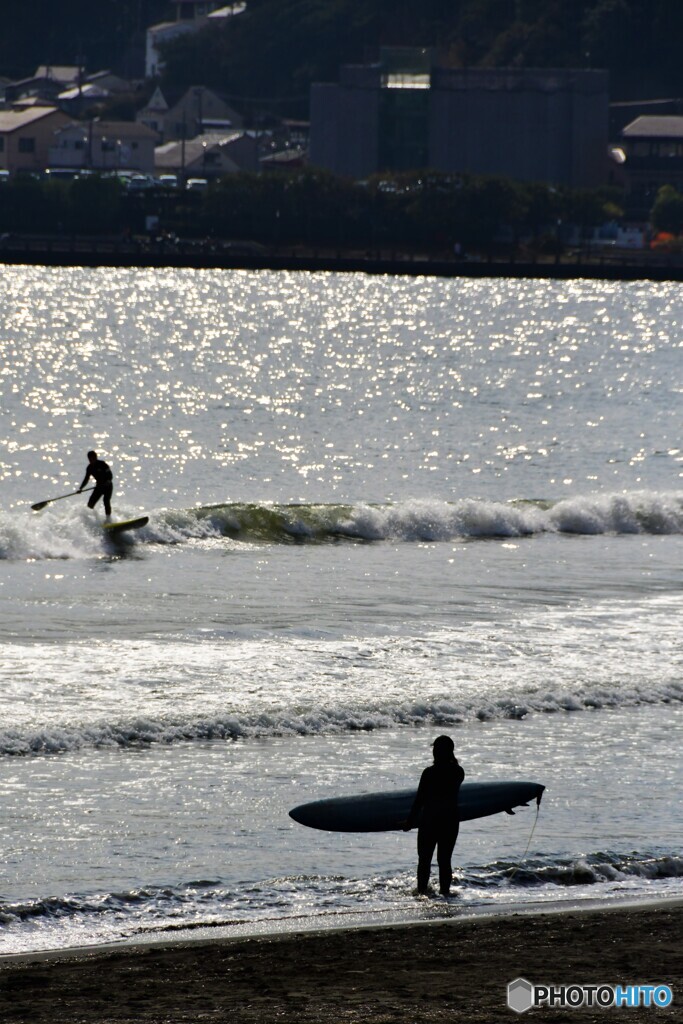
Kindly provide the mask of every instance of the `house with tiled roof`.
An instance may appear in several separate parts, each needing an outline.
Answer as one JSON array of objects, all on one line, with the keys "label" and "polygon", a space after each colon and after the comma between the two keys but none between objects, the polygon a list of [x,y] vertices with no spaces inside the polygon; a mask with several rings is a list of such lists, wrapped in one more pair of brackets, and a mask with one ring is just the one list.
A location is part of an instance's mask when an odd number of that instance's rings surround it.
[{"label": "house with tiled roof", "polygon": [[251,133],[239,132],[230,133],[205,133],[192,139],[168,142],[156,148],[155,163],[157,174],[172,173],[182,178],[195,177],[214,178],[244,170],[255,172],[258,168],[258,144],[256,139]]},{"label": "house with tiled roof", "polygon": [[49,167],[63,170],[91,169],[101,171],[116,171],[129,170],[144,173],[152,173],[154,169],[154,153],[157,136],[149,127],[134,122],[114,121],[101,121],[79,122],[69,121],[55,133],[53,144],[49,152]]},{"label": "house with tiled roof", "polygon": [[157,87],[148,103],[136,116],[136,120],[158,132],[160,144],[181,139],[191,139],[207,130],[219,129],[228,132],[242,127],[243,121],[242,116],[217,94],[212,90],[202,85],[189,87],[175,102],[169,103],[161,89]]},{"label": "house with tiled roof", "polygon": [[0,110],[0,169],[8,170],[12,174],[23,172],[42,172],[48,165],[48,156],[50,148],[54,143],[55,133],[68,122],[67,116],[54,106],[28,106],[20,109]]},{"label": "house with tiled roof", "polygon": [[70,86],[77,84],[82,75],[82,68],[77,65],[40,65],[33,75],[24,79],[14,81],[8,84],[5,89],[6,103],[13,103],[20,100],[33,98],[41,100],[47,103],[52,103],[60,93]]}]

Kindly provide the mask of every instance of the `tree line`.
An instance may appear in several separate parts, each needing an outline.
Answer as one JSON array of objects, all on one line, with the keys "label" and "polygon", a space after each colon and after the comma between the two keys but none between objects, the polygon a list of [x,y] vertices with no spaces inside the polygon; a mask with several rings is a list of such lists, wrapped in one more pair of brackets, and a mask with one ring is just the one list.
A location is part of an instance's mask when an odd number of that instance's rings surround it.
[{"label": "tree line", "polygon": [[562,225],[573,224],[585,231],[621,215],[618,193],[608,189],[582,190],[519,182],[503,178],[418,172],[376,176],[364,182],[354,182],[314,168],[292,173],[237,173],[212,182],[204,192],[158,189],[130,194],[117,178],[90,176],[68,182],[19,177],[0,187],[0,232],[52,234],[129,235],[147,231],[150,217],[155,218],[155,230],[185,237],[252,240],[270,246],[295,245],[344,249],[387,247],[435,252],[458,245],[466,251],[488,252],[504,228],[509,239],[532,238],[537,246],[557,246]]}]

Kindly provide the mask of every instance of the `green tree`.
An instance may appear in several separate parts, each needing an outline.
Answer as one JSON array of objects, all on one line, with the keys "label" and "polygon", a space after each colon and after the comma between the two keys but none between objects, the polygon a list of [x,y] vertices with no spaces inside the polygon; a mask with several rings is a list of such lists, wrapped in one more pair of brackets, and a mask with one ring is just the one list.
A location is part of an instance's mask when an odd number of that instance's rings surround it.
[{"label": "green tree", "polygon": [[67,213],[69,229],[74,232],[94,235],[116,233],[121,228],[123,188],[119,180],[115,178],[102,178],[98,176],[89,176],[81,179],[76,179],[69,184]]},{"label": "green tree", "polygon": [[650,214],[651,224],[656,231],[667,232],[678,236],[683,230],[683,196],[674,187],[667,185],[660,188]]}]

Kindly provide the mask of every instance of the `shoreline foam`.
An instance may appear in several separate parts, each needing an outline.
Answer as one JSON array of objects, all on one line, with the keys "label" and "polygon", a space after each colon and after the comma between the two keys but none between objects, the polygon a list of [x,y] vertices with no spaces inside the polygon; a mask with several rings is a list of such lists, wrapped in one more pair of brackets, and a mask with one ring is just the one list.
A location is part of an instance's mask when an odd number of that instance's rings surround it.
[{"label": "shoreline foam", "polygon": [[[520,976],[538,984],[668,984],[675,994],[671,1007],[657,1011],[657,1020],[680,1020],[677,1003],[683,984],[683,900],[668,900],[658,903],[511,914],[433,922],[264,936],[130,945],[7,958],[0,961],[0,1004],[5,1022],[50,1021],[54,1024],[127,1022],[141,1024],[195,1020],[246,1022],[271,1020],[325,1024],[342,1021],[405,1024],[434,1021],[485,1024],[508,1017],[507,984]],[[585,1022],[605,1019],[603,1009],[580,1009],[554,1013],[552,1019]],[[652,1009],[628,1009],[629,1022],[651,1019]]]}]

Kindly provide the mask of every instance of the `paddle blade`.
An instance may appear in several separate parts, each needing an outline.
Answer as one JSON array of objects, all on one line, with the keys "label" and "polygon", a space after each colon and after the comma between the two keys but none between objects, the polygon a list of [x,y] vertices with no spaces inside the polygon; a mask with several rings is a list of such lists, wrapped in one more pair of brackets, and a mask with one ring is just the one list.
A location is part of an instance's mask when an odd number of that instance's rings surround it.
[{"label": "paddle blade", "polygon": [[31,505],[31,509],[37,511],[43,509],[49,503],[49,499],[45,501],[39,502]]}]

